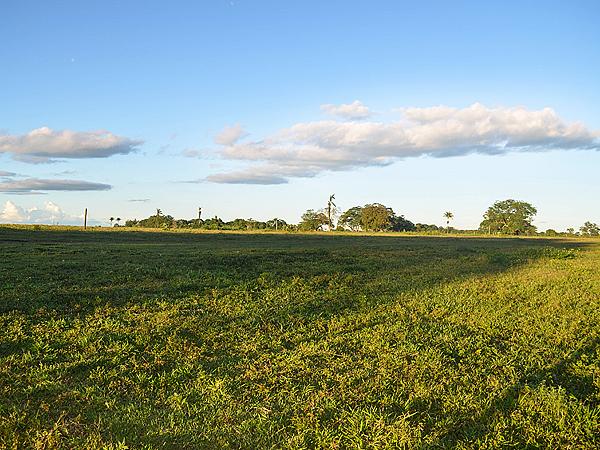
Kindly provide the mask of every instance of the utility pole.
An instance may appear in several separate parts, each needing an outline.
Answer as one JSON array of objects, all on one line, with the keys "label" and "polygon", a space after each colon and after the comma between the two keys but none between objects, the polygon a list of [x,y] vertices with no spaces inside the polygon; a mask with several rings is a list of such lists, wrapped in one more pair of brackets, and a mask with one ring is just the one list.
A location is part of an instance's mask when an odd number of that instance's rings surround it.
[{"label": "utility pole", "polygon": [[87,215],[88,211],[86,207],[84,213],[84,230],[87,229]]},{"label": "utility pole", "polygon": [[198,209],[198,220],[202,220],[201,219],[202,208],[200,206]]}]

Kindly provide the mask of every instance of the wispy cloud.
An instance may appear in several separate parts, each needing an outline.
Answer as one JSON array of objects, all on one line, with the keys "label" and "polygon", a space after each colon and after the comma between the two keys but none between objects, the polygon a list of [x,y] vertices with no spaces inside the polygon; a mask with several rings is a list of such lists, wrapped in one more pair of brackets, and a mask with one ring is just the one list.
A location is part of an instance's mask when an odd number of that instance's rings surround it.
[{"label": "wispy cloud", "polygon": [[339,121],[333,120],[298,123],[261,140],[222,146],[219,151],[222,158],[228,160],[245,161],[250,165],[240,171],[210,175],[205,180],[218,183],[279,184],[295,177],[311,177],[326,171],[341,171],[362,167],[387,165],[404,158],[424,156],[447,157],[475,153],[493,155],[515,152],[536,152],[552,150],[600,150],[599,133],[588,130],[582,123],[566,123],[550,108],[532,111],[522,107],[489,108],[477,103],[465,108],[452,108],[444,106],[427,108],[403,108],[401,119],[393,122],[358,121]]},{"label": "wispy cloud", "polygon": [[130,199],[127,201],[132,202],[144,202],[144,203],[149,201],[151,200],[146,198],[144,199]]},{"label": "wispy cloud", "polygon": [[10,154],[13,158],[21,161],[35,164],[53,162],[55,158],[103,158],[118,154],[126,154],[136,151],[143,142],[115,135],[107,131],[80,132],[68,130],[55,131],[47,127],[42,127],[21,135],[0,135],[0,153]]},{"label": "wispy cloud", "polygon": [[12,177],[17,175],[16,173],[12,172],[4,171],[0,170],[0,177]]},{"label": "wispy cloud", "polygon": [[0,192],[11,193],[38,193],[46,191],[101,191],[111,189],[111,186],[107,184],[91,182],[80,180],[40,179],[36,178],[28,178],[20,180],[9,180],[0,182]]},{"label": "wispy cloud", "polygon": [[202,151],[190,148],[185,148],[181,153],[182,156],[190,158],[200,158],[202,157],[204,153]]},{"label": "wispy cloud", "polygon": [[287,179],[285,177],[273,174],[263,173],[250,169],[236,172],[211,175],[206,178],[206,181],[217,183],[236,184],[257,184],[262,185],[283,184],[287,183]]},{"label": "wispy cloud", "polygon": [[232,145],[248,134],[243,130],[240,124],[236,124],[229,127],[225,127],[222,131],[215,136],[214,140],[216,144],[225,145]]},{"label": "wispy cloud", "polygon": [[370,109],[361,102],[356,100],[349,104],[333,105],[335,104],[325,104],[321,105],[321,110],[331,115],[346,119],[356,120],[365,119],[372,115]]}]

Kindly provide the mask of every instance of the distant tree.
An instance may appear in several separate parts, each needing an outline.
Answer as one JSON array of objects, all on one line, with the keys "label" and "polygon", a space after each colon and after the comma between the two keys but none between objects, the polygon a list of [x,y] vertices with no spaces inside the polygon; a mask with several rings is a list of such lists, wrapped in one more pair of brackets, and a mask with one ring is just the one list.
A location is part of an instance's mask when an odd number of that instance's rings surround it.
[{"label": "distant tree", "polygon": [[584,223],[584,225],[580,227],[580,231],[581,235],[586,236],[599,236],[600,234],[600,227],[595,223],[593,223],[589,221],[588,221]]},{"label": "distant tree", "polygon": [[324,226],[329,223],[329,219],[326,213],[321,210],[317,211],[313,210],[308,210],[301,216],[301,221],[298,227],[300,230],[309,231],[315,231],[322,230]]},{"label": "distant tree", "polygon": [[266,227],[266,228],[270,229],[279,230],[286,230],[288,227],[288,225],[285,220],[284,220],[277,218],[273,218],[265,223]]},{"label": "distant tree", "polygon": [[429,224],[417,223],[415,226],[415,230],[419,232],[438,232],[443,230],[443,228],[433,224]]},{"label": "distant tree", "polygon": [[[145,219],[140,220],[137,224],[137,226],[147,228],[167,228],[172,227],[177,225],[173,217],[169,215],[162,215],[162,211],[161,214],[156,214]],[[158,213],[161,210],[157,210]]]},{"label": "distant tree", "polygon": [[345,211],[340,217],[337,225],[339,229],[355,231],[359,231],[362,230],[362,206],[355,206]]},{"label": "distant tree", "polygon": [[537,229],[532,225],[532,221],[537,212],[536,208],[527,202],[519,201],[509,199],[502,201],[497,201],[489,208],[484,215],[484,219],[480,225],[480,230],[492,233],[511,235],[533,234]]},{"label": "distant tree", "polygon": [[553,237],[558,235],[557,231],[553,229],[547,229],[544,234],[547,236],[549,236]]},{"label": "distant tree", "polygon": [[389,230],[391,227],[391,220],[394,214],[392,209],[378,203],[371,204],[368,204],[363,207],[361,213],[361,224],[363,229],[367,231],[380,231]]},{"label": "distant tree", "polygon": [[120,226],[120,223],[121,219],[122,218],[118,217],[115,219],[116,223],[115,226]]},{"label": "distant tree", "polygon": [[566,232],[568,233],[566,234],[573,235],[575,234],[575,232],[574,228],[567,228]]},{"label": "distant tree", "polygon": [[367,231],[410,231],[415,230],[415,225],[401,215],[397,216],[392,209],[381,204],[377,203],[361,206],[356,206],[349,209],[342,214],[338,222],[338,228],[347,230],[356,231],[364,230]]},{"label": "distant tree", "polygon": [[331,194],[329,198],[327,205],[327,207],[328,227],[329,231],[332,231],[333,229],[332,217],[336,215],[337,211],[337,207],[333,201],[335,198],[335,194]]},{"label": "distant tree", "polygon": [[242,218],[237,218],[232,221],[228,222],[224,224],[228,229],[237,230],[246,230],[251,228],[251,226],[250,221]]},{"label": "distant tree", "polygon": [[449,224],[450,222],[454,217],[453,213],[449,211],[448,211],[444,213],[444,217],[446,218],[446,223],[448,231],[450,228]]},{"label": "distant tree", "polygon": [[225,222],[221,219],[219,217],[215,216],[214,218],[205,220],[203,224],[203,228],[208,229],[214,230],[223,229],[225,226]]},{"label": "distant tree", "polygon": [[408,220],[402,215],[396,216],[392,210],[391,224],[391,228],[390,226],[391,231],[414,231],[416,228],[412,222]]},{"label": "distant tree", "polygon": [[109,222],[110,220],[111,227],[113,224],[114,219],[115,221],[114,217],[110,217]]}]

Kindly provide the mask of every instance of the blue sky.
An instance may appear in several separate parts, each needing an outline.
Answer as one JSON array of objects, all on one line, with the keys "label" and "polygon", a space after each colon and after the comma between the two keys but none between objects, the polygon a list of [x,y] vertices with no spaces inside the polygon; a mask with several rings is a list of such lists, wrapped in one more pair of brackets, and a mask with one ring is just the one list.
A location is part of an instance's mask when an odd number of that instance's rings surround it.
[{"label": "blue sky", "polygon": [[456,227],[476,228],[485,209],[497,199],[516,198],[532,202],[539,210],[536,223],[541,229],[579,227],[586,219],[600,223],[599,141],[600,117],[600,4],[596,2],[488,2],[308,1],[98,2],[6,1],[0,11],[0,220],[76,222],[86,206],[94,220],[105,223],[108,217],[143,218],[159,208],[176,217],[193,218],[199,205],[209,217],[266,219],[277,216],[296,223],[305,209],[323,207],[330,193],[335,193],[341,208],[381,201],[413,221],[442,224],[444,210],[454,211]]}]

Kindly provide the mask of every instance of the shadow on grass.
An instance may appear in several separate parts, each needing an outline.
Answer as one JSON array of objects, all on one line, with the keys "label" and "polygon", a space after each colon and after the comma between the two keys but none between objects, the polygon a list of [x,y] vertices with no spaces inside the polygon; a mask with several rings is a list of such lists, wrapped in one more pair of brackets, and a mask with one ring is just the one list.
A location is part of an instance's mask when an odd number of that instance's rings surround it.
[{"label": "shadow on grass", "polygon": [[594,395],[596,389],[592,377],[575,377],[568,373],[569,366],[574,365],[583,358],[595,356],[600,346],[600,338],[596,337],[585,342],[578,349],[574,351],[566,358],[562,359],[552,366],[540,370],[530,371],[523,374],[516,383],[505,389],[503,393],[492,401],[491,405],[479,414],[477,414],[454,430],[439,439],[435,447],[454,448],[461,443],[472,443],[485,436],[490,432],[495,418],[499,414],[507,416],[518,407],[518,402],[520,395],[527,387],[534,388],[545,385],[564,389],[566,393],[593,408],[600,406],[598,400]]},{"label": "shadow on grass", "polygon": [[[0,240],[5,258],[0,263],[0,314],[13,310],[30,313],[40,308],[65,313],[72,311],[79,313],[99,305],[121,306],[151,298],[176,299],[192,294],[202,294],[211,289],[222,289],[253,282],[265,272],[274,279],[283,280],[298,276],[305,278],[334,274],[353,275],[375,294],[386,290],[397,293],[407,290],[425,288],[466,276],[493,274],[521,266],[541,257],[567,258],[575,255],[574,251],[595,244],[591,241],[564,239],[519,238],[467,238],[419,236],[373,236],[229,233],[225,234],[145,232],[126,232],[40,231],[6,228],[0,228]],[[555,254],[549,254],[549,249],[555,249]]]}]

